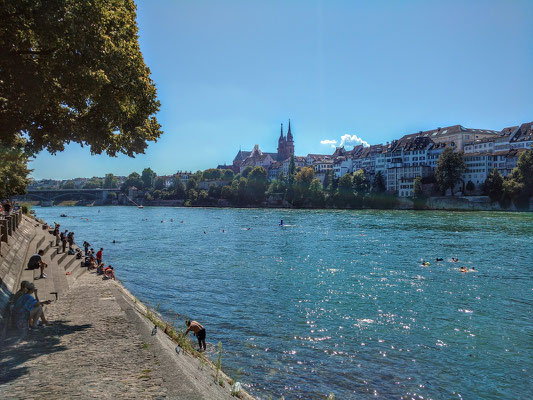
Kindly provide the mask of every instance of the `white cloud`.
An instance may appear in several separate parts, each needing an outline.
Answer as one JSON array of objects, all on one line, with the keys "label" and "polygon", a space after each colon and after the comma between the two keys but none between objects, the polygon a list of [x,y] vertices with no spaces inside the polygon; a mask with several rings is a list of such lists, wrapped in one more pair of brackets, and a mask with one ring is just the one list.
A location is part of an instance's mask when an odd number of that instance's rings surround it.
[{"label": "white cloud", "polygon": [[341,140],[340,147],[347,146],[354,146],[362,144],[365,148],[370,146],[367,142],[360,138],[355,134],[354,135],[346,134],[341,136]]},{"label": "white cloud", "polygon": [[320,143],[323,144],[328,144],[335,145],[337,142],[337,140],[331,140],[327,139],[325,140],[321,140]]}]

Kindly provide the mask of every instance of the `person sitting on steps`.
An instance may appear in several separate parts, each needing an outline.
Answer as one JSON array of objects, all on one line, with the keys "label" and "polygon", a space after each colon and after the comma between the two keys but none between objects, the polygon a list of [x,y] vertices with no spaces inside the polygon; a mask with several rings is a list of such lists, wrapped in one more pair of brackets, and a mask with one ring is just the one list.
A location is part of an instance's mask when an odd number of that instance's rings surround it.
[{"label": "person sitting on steps", "polygon": [[32,270],[35,269],[40,268],[40,277],[38,278],[42,279],[46,278],[46,274],[44,274],[44,270],[47,266],[48,265],[44,262],[43,262],[42,258],[44,255],[44,250],[41,249],[35,254],[30,257],[28,264],[28,269]]},{"label": "person sitting on steps", "polygon": [[[37,328],[39,319],[42,318],[43,325],[48,325],[48,322],[43,315],[43,305],[52,303],[50,300],[39,302],[37,295],[37,290],[32,282],[26,285],[26,292],[18,298],[14,306],[13,314],[15,326],[20,329]],[[34,292],[35,297],[30,295]]]},{"label": "person sitting on steps", "polygon": [[104,269],[103,274],[104,272],[104,275],[103,280],[110,279],[116,280],[114,272],[114,268],[110,265]]}]

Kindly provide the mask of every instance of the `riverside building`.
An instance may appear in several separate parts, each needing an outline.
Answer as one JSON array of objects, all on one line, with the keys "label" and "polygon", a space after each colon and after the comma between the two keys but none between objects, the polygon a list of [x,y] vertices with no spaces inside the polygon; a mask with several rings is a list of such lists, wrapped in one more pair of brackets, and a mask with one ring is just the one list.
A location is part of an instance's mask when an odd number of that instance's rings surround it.
[{"label": "riverside building", "polygon": [[432,175],[442,152],[447,148],[464,153],[466,168],[463,178],[463,188],[469,181],[473,183],[476,189],[480,191],[489,173],[495,168],[504,176],[508,175],[516,165],[520,153],[533,147],[533,122],[505,128],[500,131],[468,128],[456,125],[408,134],[389,143],[368,146],[358,145],[351,150],[347,150],[343,147],[336,148],[333,154],[309,154],[304,157],[295,155],[295,142],[289,120],[288,132],[284,133],[282,124],[276,153],[263,153],[256,144],[251,152],[239,150],[230,167],[237,173],[248,167],[262,166],[267,170],[269,180],[275,179],[282,173],[286,176],[289,171],[290,161],[293,156],[296,168],[312,167],[317,177],[324,183],[326,175],[332,170],[335,180],[347,174],[362,169],[371,181],[379,171],[384,178],[387,191],[402,197],[412,197],[414,180],[418,177],[424,178]]}]

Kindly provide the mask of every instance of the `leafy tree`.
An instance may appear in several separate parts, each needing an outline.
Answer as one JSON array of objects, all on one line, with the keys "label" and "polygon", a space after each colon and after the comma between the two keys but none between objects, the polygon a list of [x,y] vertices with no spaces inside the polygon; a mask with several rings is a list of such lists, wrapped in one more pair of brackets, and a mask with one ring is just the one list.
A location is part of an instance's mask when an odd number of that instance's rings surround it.
[{"label": "leafy tree", "polygon": [[[26,188],[29,183],[28,174],[32,171],[27,168],[28,157],[23,150],[21,140],[15,145],[8,147],[0,146],[0,199],[7,198],[17,195],[26,194]],[[0,94],[0,97],[4,94]]]},{"label": "leafy tree", "polygon": [[294,180],[295,172],[296,171],[294,155],[291,155],[291,156],[288,169],[288,182],[289,186],[292,186]]},{"label": "leafy tree", "polygon": [[124,182],[121,189],[125,191],[132,187],[136,187],[138,189],[142,189],[143,187],[143,182],[140,175],[136,172],[132,172],[127,178]]},{"label": "leafy tree", "polygon": [[282,179],[274,179],[269,186],[267,190],[267,195],[277,194],[281,194],[284,195],[287,187],[286,182]]},{"label": "leafy tree", "polygon": [[245,167],[241,173],[241,176],[245,178],[248,178],[248,176],[252,170],[253,168],[250,166],[246,166],[248,167]]},{"label": "leafy tree", "polygon": [[419,176],[417,176],[414,181],[413,186],[413,197],[416,199],[420,199],[424,198],[424,195],[422,185],[422,178]]},{"label": "leafy tree", "polygon": [[194,189],[196,190],[198,186],[198,180],[196,177],[192,176],[191,175],[187,181],[186,188],[188,192],[190,189]]},{"label": "leafy tree", "polygon": [[139,47],[134,0],[118,0],[78,1],[2,0],[0,4],[0,125],[2,129],[0,144],[11,146],[17,138],[24,138],[27,149],[36,152],[46,148],[49,152],[63,151],[65,143],[74,142],[90,146],[92,154],[106,152],[110,155],[143,153],[149,141],[155,141],[162,133],[154,115],[159,109],[155,87]]},{"label": "leafy tree", "polygon": [[61,185],[61,189],[75,189],[77,188],[76,183],[72,180],[68,180],[70,181],[66,181],[65,183]]},{"label": "leafy tree", "polygon": [[224,169],[223,171],[222,169],[222,174],[221,178],[224,180],[230,181],[232,180],[234,176],[234,172],[232,170],[228,169]]},{"label": "leafy tree", "polygon": [[246,186],[247,195],[250,200],[255,203],[259,203],[264,200],[265,192],[268,186],[268,177],[267,172],[264,167],[257,166],[249,173]]},{"label": "leafy tree", "polygon": [[308,200],[310,195],[309,190],[310,185],[314,178],[314,169],[310,167],[304,167],[299,171],[295,174],[293,186],[293,202],[295,202],[295,205],[300,206],[304,204]]},{"label": "leafy tree", "polygon": [[221,195],[220,197],[227,200],[231,200],[233,198],[233,194],[231,186],[223,186],[221,190]]},{"label": "leafy tree", "polygon": [[240,179],[234,179],[232,182],[231,188],[232,192],[232,198],[239,204],[245,204],[246,200],[246,195],[247,179],[243,177],[238,178]]},{"label": "leafy tree", "polygon": [[375,193],[379,194],[380,193],[384,193],[386,190],[385,180],[383,175],[381,171],[379,171],[375,174],[374,179],[372,185],[372,192]]},{"label": "leafy tree", "polygon": [[213,168],[203,171],[202,175],[202,179],[203,181],[208,180],[217,180],[221,178],[222,174],[221,170],[220,169],[216,169]]},{"label": "leafy tree", "polygon": [[533,193],[533,150],[525,150],[520,156],[518,160],[517,166],[503,182],[503,195],[501,201],[502,206],[508,207],[512,200],[518,209],[529,209],[529,200]]},{"label": "leafy tree", "polygon": [[453,197],[455,185],[461,181],[461,177],[466,168],[466,165],[462,153],[454,153],[450,147],[447,147],[439,157],[435,171],[435,176],[441,190],[445,193],[447,189],[450,189]]},{"label": "leafy tree", "polygon": [[353,187],[354,191],[360,196],[362,196],[368,192],[370,188],[370,183],[363,169],[359,169],[358,171],[354,172],[352,179]]},{"label": "leafy tree", "polygon": [[156,175],[154,171],[149,168],[145,168],[142,172],[141,178],[143,182],[143,186],[146,190],[153,187]]},{"label": "leafy tree", "polygon": [[195,203],[197,200],[198,196],[198,192],[194,189],[189,189],[187,192],[187,198],[191,203]]},{"label": "leafy tree", "polygon": [[219,199],[221,195],[221,190],[222,190],[221,186],[219,186],[215,184],[210,184],[208,190],[208,196],[212,198]]},{"label": "leafy tree", "polygon": [[309,198],[314,206],[317,207],[323,207],[324,205],[324,193],[322,188],[322,184],[318,178],[314,178],[311,183],[309,187]]},{"label": "leafy tree", "polygon": [[112,201],[116,200],[117,196],[118,195],[114,192],[109,192],[107,195],[107,199],[108,201]]},{"label": "leafy tree", "polygon": [[531,197],[533,194],[533,150],[527,150],[522,153],[519,158],[517,165],[515,174],[518,181],[524,185],[523,191],[524,191],[523,195],[526,197]]},{"label": "leafy tree", "polygon": [[186,190],[185,186],[179,176],[175,175],[174,178],[173,183],[171,187],[171,193],[173,198],[180,199],[184,199],[186,196]]},{"label": "leafy tree", "polygon": [[492,172],[488,175],[485,181],[484,186],[485,192],[490,198],[493,202],[497,201],[501,199],[503,194],[503,185],[504,181],[502,176],[495,167]]},{"label": "leafy tree", "polygon": [[200,190],[198,194],[197,202],[200,204],[207,204],[208,202],[208,192],[205,190]]},{"label": "leafy tree", "polygon": [[524,185],[517,180],[516,178],[511,175],[504,180],[503,187],[503,193],[501,201],[503,207],[507,208],[511,203],[511,201],[517,199],[524,189]]},{"label": "leafy tree", "polygon": [[145,200],[149,201],[153,201],[154,199],[153,195],[151,193],[147,192],[145,192],[144,195]]},{"label": "leafy tree", "polygon": [[473,192],[475,190],[475,186],[473,182],[470,180],[469,180],[466,185],[466,191],[471,192]]},{"label": "leafy tree", "polygon": [[159,176],[155,178],[155,181],[154,188],[158,190],[163,190],[165,187],[165,178]]},{"label": "leafy tree", "polygon": [[97,177],[94,177],[89,180],[83,185],[82,189],[91,189],[102,188],[103,186],[103,181],[102,179]]},{"label": "leafy tree", "polygon": [[107,189],[114,188],[118,188],[118,179],[111,173],[107,173],[109,174],[106,174],[104,179],[103,188]]},{"label": "leafy tree", "polygon": [[341,177],[338,181],[337,190],[337,194],[336,198],[339,206],[345,207],[352,204],[355,198],[353,188],[353,182],[351,174],[347,173]]}]

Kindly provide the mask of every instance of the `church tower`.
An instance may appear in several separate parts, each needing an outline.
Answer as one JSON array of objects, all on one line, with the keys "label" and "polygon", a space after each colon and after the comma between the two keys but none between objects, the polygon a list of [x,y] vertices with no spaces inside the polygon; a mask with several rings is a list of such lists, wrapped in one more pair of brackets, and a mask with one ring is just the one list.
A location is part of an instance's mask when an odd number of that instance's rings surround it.
[{"label": "church tower", "polygon": [[282,162],[287,159],[294,155],[294,142],[291,130],[290,119],[289,124],[287,135],[285,138],[283,131],[283,124],[281,124],[281,132],[278,141],[277,157],[277,161]]},{"label": "church tower", "polygon": [[294,156],[294,142],[291,130],[290,118],[289,120],[288,131],[287,135],[286,148],[288,155],[288,157]]}]

